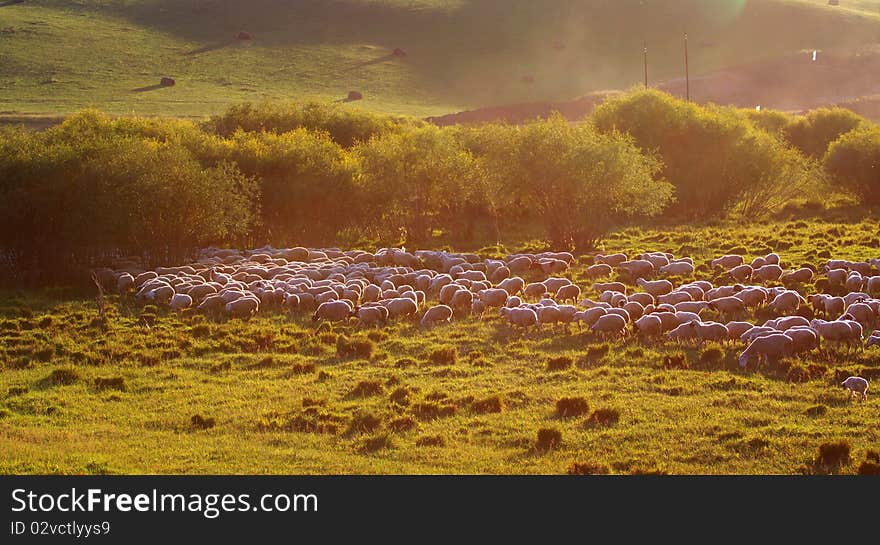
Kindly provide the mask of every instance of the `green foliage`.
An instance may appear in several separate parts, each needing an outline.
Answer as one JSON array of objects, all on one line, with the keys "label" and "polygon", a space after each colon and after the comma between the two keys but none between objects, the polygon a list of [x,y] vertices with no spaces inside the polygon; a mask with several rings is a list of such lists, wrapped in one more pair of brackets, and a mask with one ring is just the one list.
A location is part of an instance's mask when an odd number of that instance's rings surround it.
[{"label": "green foliage", "polygon": [[347,148],[376,136],[396,131],[407,126],[418,126],[424,123],[413,118],[376,114],[335,104],[311,102],[303,104],[289,103],[264,103],[257,105],[246,103],[230,106],[223,115],[213,116],[202,125],[205,129],[223,137],[230,137],[238,131],[284,133],[302,128],[314,131],[327,132],[332,140],[342,146]]},{"label": "green foliage", "polygon": [[486,158],[487,171],[495,188],[496,206],[506,210],[524,209],[532,213],[542,224],[555,247],[589,249],[616,223],[632,218],[658,215],[672,200],[672,185],[654,178],[661,166],[654,158],[642,154],[631,140],[615,132],[604,134],[596,132],[590,123],[571,125],[559,115],[522,126],[505,128],[502,137],[490,143]]},{"label": "green foliage", "polygon": [[863,203],[874,206],[880,204],[880,127],[873,125],[849,132],[831,144],[824,159],[825,169],[832,178],[835,184],[856,195]]},{"label": "green foliage", "polygon": [[807,156],[816,159],[821,159],[825,154],[830,144],[843,135],[863,125],[866,120],[850,110],[837,107],[835,108],[822,108],[810,111],[806,115],[797,117],[783,129],[783,134],[787,141]]},{"label": "green foliage", "polygon": [[677,202],[674,212],[690,218],[704,218],[736,208],[748,216],[761,215],[774,210],[802,193],[807,182],[813,179],[815,168],[771,133],[757,128],[738,110],[689,103],[656,90],[646,90],[612,99],[597,108],[592,117],[598,129],[607,134],[617,130],[629,133],[644,151],[658,153],[663,162],[663,176],[675,185]]},{"label": "green foliage", "polygon": [[354,152],[360,164],[359,182],[363,188],[362,206],[372,220],[371,224],[383,235],[395,237],[394,229],[401,229],[404,240],[408,243],[425,243],[434,229],[456,224],[460,216],[468,211],[472,199],[480,193],[482,174],[475,159],[447,132],[431,125],[375,137],[355,147]]}]

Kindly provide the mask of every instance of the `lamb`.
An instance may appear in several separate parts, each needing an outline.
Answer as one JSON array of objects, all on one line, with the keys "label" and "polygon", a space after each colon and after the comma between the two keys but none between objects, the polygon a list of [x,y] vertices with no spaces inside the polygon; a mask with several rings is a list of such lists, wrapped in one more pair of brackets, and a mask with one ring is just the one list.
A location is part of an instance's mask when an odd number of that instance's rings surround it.
[{"label": "lamb", "polygon": [[721,267],[728,270],[743,264],[745,259],[740,255],[730,254],[722,256],[711,261],[710,264],[711,268]]},{"label": "lamb", "polygon": [[862,377],[850,376],[840,384],[842,387],[850,391],[850,398],[854,395],[860,397],[863,401],[867,401],[867,392],[869,385],[868,381]]},{"label": "lamb", "polygon": [[774,361],[784,357],[789,357],[793,354],[794,344],[792,338],[782,333],[776,333],[754,339],[745,350],[740,354],[739,361],[740,367],[746,368],[749,362],[755,360],[760,364],[761,361]]},{"label": "lamb", "polygon": [[433,326],[442,322],[450,322],[453,315],[453,311],[451,307],[444,305],[437,305],[427,309],[420,322],[422,326]]},{"label": "lamb", "polygon": [[618,335],[622,337],[626,337],[626,320],[622,317],[616,314],[607,314],[600,317],[592,327],[591,329],[594,333],[598,333],[603,337]]},{"label": "lamb", "polygon": [[670,281],[666,280],[647,281],[641,278],[637,278],[636,284],[655,297],[659,297],[672,292],[674,287]]},{"label": "lamb", "polygon": [[569,284],[561,287],[556,291],[555,298],[557,301],[564,302],[571,300],[572,302],[576,302],[581,293],[581,289],[577,285]]},{"label": "lamb", "polygon": [[180,293],[175,293],[171,299],[169,303],[171,310],[175,311],[179,311],[184,310],[191,307],[193,303],[193,300],[191,296],[186,294]]}]

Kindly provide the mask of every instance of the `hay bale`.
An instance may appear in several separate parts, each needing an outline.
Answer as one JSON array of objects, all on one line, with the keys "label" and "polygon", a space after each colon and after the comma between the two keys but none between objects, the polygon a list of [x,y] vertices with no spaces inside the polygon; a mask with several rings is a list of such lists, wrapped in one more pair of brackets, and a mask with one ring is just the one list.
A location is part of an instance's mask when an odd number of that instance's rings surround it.
[{"label": "hay bale", "polygon": [[347,99],[349,101],[361,100],[363,97],[362,93],[358,91],[353,90],[348,92]]},{"label": "hay bale", "polygon": [[174,79],[175,78],[167,77],[162,77],[160,81],[160,85],[164,87],[168,87],[173,86],[177,83]]}]

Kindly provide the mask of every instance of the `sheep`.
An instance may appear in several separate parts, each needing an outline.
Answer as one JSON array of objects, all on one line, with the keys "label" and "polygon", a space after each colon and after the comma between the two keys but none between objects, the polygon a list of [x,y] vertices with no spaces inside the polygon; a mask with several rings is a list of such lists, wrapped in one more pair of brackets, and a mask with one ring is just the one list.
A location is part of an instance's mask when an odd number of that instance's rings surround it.
[{"label": "sheep", "polygon": [[481,318],[487,309],[487,305],[482,301],[478,299],[474,299],[474,300],[471,306],[471,314]]},{"label": "sheep", "polygon": [[728,331],[728,340],[740,340],[743,335],[755,327],[754,325],[748,322],[744,322],[731,321],[725,324]]},{"label": "sheep", "polygon": [[709,302],[709,308],[717,311],[722,315],[726,316],[737,315],[742,315],[745,311],[745,306],[742,300],[732,296],[715,299]]},{"label": "sheep", "polygon": [[562,260],[550,258],[542,259],[537,262],[538,267],[547,275],[558,274],[566,272],[569,268],[569,264]]},{"label": "sheep", "polygon": [[510,295],[506,290],[498,288],[494,288],[477,291],[477,295],[480,300],[485,303],[488,307],[497,308],[503,307]]},{"label": "sheep", "polygon": [[869,385],[868,381],[862,377],[850,376],[840,384],[842,387],[850,391],[850,398],[854,395],[858,396],[863,401],[867,401],[867,392]]},{"label": "sheep", "polygon": [[562,314],[556,306],[539,306],[536,311],[540,325],[547,324],[556,324],[562,322]]},{"label": "sheep", "polygon": [[686,302],[693,302],[693,296],[689,292],[683,291],[675,291],[658,296],[655,300],[661,304],[668,304],[675,305]]},{"label": "sheep", "polygon": [[624,261],[617,266],[617,270],[622,274],[630,277],[636,279],[648,277],[653,274],[655,268],[651,261],[643,260]]},{"label": "sheep", "polygon": [[628,260],[627,255],[622,253],[618,253],[605,256],[606,255],[599,254],[594,257],[595,261],[600,264],[606,264],[612,267],[616,267],[620,264]]},{"label": "sheep", "polygon": [[842,286],[846,282],[847,278],[847,271],[844,269],[833,269],[827,271],[827,279],[830,285],[837,285]]},{"label": "sheep", "polygon": [[353,309],[348,301],[334,300],[336,301],[328,301],[320,303],[312,317],[312,321],[316,322],[322,320],[332,322],[339,322],[346,321],[352,315]]},{"label": "sheep", "polygon": [[658,298],[663,295],[669,294],[673,291],[674,287],[670,281],[666,280],[647,281],[641,278],[638,278],[635,283],[642,288],[646,292]]},{"label": "sheep", "polygon": [[847,277],[844,283],[844,287],[850,292],[856,292],[861,290],[864,283],[863,277],[857,272],[851,272]]},{"label": "sheep", "polygon": [[659,269],[666,266],[670,265],[670,257],[664,254],[656,253],[646,253],[638,256],[638,260],[647,261],[651,263],[654,269]]},{"label": "sheep", "polygon": [[801,304],[806,303],[802,296],[797,291],[787,291],[780,294],[773,299],[769,305],[773,310],[780,314],[787,313],[792,313],[797,311]]},{"label": "sheep", "polygon": [[259,309],[259,300],[255,297],[248,295],[227,303],[225,306],[225,312],[230,316],[236,318],[247,318],[256,313]]},{"label": "sheep", "polygon": [[473,293],[467,290],[462,289],[455,292],[447,305],[456,310],[468,309],[472,306],[474,299]]},{"label": "sheep", "polygon": [[629,316],[631,320],[636,320],[640,318],[645,312],[645,308],[639,303],[634,301],[629,301],[621,306],[620,309],[624,310]]},{"label": "sheep", "polygon": [[814,273],[810,268],[801,268],[800,269],[785,272],[779,280],[787,287],[792,285],[809,283],[813,279]]},{"label": "sheep", "polygon": [[715,322],[705,322],[693,321],[692,323],[696,333],[700,345],[706,342],[713,341],[724,343],[729,340],[729,331],[725,325]]},{"label": "sheep", "polygon": [[619,282],[611,282],[607,283],[594,283],[591,290],[601,293],[605,291],[615,291],[626,295],[627,291],[626,287],[623,283]]},{"label": "sheep", "polygon": [[754,273],[754,269],[748,264],[744,264],[733,268],[728,271],[729,276],[734,280],[738,282],[745,282],[750,281]]},{"label": "sheep", "polygon": [[573,321],[579,324],[584,324],[591,328],[600,317],[606,315],[608,310],[600,307],[595,307],[576,313],[573,317]]},{"label": "sheep", "polygon": [[374,326],[378,328],[387,322],[389,315],[388,309],[383,306],[378,305],[374,306],[366,306],[360,307],[353,311],[353,315],[357,318],[359,326],[368,327]]},{"label": "sheep", "polygon": [[777,333],[754,339],[744,351],[739,355],[739,366],[745,369],[750,361],[755,360],[760,364],[761,361],[774,361],[784,357],[789,357],[793,354],[794,344],[792,338],[782,333]]},{"label": "sheep", "polygon": [[159,275],[154,271],[147,271],[137,275],[134,279],[133,287],[136,289],[140,289],[146,282],[156,279]]},{"label": "sheep", "polygon": [[744,306],[748,308],[756,308],[762,306],[767,300],[769,291],[761,287],[748,287],[733,295],[735,297],[743,301]]},{"label": "sheep", "polygon": [[799,326],[786,330],[785,335],[789,336],[793,342],[793,354],[797,355],[808,352],[819,347],[819,338],[817,332],[811,328]]},{"label": "sheep", "polygon": [[533,299],[542,297],[546,293],[548,292],[547,287],[544,283],[539,282],[537,283],[531,283],[527,285],[522,289],[524,297]]},{"label": "sheep", "polygon": [[493,270],[489,278],[491,282],[496,284],[510,277],[511,275],[511,270],[506,266],[502,265]]},{"label": "sheep", "polygon": [[570,300],[573,302],[576,302],[581,293],[581,289],[577,285],[569,284],[561,287],[557,290],[554,298],[558,301],[563,302]]},{"label": "sheep", "polygon": [[175,293],[171,299],[169,303],[171,310],[175,311],[179,311],[184,310],[192,306],[193,300],[191,296],[186,294],[180,293]]},{"label": "sheep", "polygon": [[382,301],[383,306],[387,308],[389,312],[389,318],[405,317],[415,315],[418,311],[418,305],[412,299],[400,297]]},{"label": "sheep", "polygon": [[784,316],[777,319],[768,321],[763,325],[771,327],[783,332],[794,327],[810,327],[810,322],[807,318],[800,316]]},{"label": "sheep", "polygon": [[116,279],[116,291],[121,294],[127,293],[133,289],[135,285],[135,278],[129,273],[121,273]]},{"label": "sheep", "polygon": [[442,322],[450,322],[452,318],[453,314],[452,308],[446,305],[437,305],[427,309],[422,318],[420,324],[423,326],[433,326]]},{"label": "sheep", "polygon": [[604,263],[598,263],[600,264],[593,265],[589,267],[585,270],[585,274],[587,278],[594,279],[602,278],[610,276],[613,272],[613,268],[609,265]]},{"label": "sheep", "polygon": [[516,295],[524,290],[526,284],[524,280],[517,276],[509,277],[497,284],[497,288],[502,289],[506,291],[511,295]]},{"label": "sheep", "polygon": [[532,259],[527,256],[520,256],[506,261],[507,266],[511,272],[511,274],[519,275],[527,273],[532,267]]},{"label": "sheep", "polygon": [[780,331],[772,327],[764,326],[754,326],[740,336],[741,342],[750,343],[755,339],[759,337],[780,333]]},{"label": "sheep", "polygon": [[711,261],[710,265],[713,269],[717,267],[721,267],[728,270],[741,265],[744,263],[744,258],[740,255],[730,254],[722,256]]},{"label": "sheep", "polygon": [[861,330],[859,329],[856,335],[856,329],[846,321],[839,320],[833,321],[827,321],[815,319],[810,322],[810,327],[817,331],[821,338],[830,344],[836,344],[845,343],[851,346],[854,344],[854,340],[857,339],[860,346],[861,342]]},{"label": "sheep", "polygon": [[554,294],[561,288],[565,286],[571,285],[572,283],[569,279],[560,277],[551,277],[543,281],[543,283],[546,287],[548,293]]},{"label": "sheep", "polygon": [[754,277],[762,281],[768,282],[769,281],[778,281],[784,270],[777,264],[768,264],[754,270]]},{"label": "sheep", "polygon": [[619,315],[613,314],[607,314],[602,316],[595,322],[591,328],[591,331],[599,334],[603,337],[614,335],[618,335],[622,337],[626,337],[626,320]]},{"label": "sheep", "polygon": [[872,347],[873,346],[880,347],[880,335],[873,335],[868,338],[864,348],[868,349]]},{"label": "sheep", "polygon": [[634,327],[638,332],[639,336],[646,339],[659,337],[663,331],[663,324],[661,319],[658,315],[648,314],[643,316],[634,322]]},{"label": "sheep", "polygon": [[670,331],[681,325],[680,321],[673,312],[659,312],[652,315],[659,317],[658,318],[661,320],[662,327],[662,331],[665,332]]},{"label": "sheep", "polygon": [[668,339],[677,341],[679,343],[692,341],[698,338],[697,337],[696,322],[688,322],[680,325],[666,334]]},{"label": "sheep", "polygon": [[527,328],[538,325],[539,322],[537,313],[533,310],[529,308],[501,308],[502,316],[506,317],[511,327],[522,327],[527,334],[529,329]]},{"label": "sheep", "polygon": [[695,269],[692,263],[681,261],[669,263],[670,264],[660,267],[659,273],[668,275],[681,276],[691,275]]}]

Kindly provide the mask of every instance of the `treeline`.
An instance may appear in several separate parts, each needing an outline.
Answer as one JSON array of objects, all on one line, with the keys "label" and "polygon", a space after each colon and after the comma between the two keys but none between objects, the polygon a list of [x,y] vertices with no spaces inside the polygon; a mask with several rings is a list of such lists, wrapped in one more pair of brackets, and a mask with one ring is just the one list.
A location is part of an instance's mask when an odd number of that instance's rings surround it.
[{"label": "treeline", "polygon": [[663,214],[694,221],[733,213],[748,218],[760,217],[828,183],[873,205],[879,193],[880,128],[843,109],[818,110],[803,117],[697,105],[654,91],[639,91],[606,102],[581,123],[571,123],[558,116],[519,126],[496,124],[439,128],[411,118],[376,115],[336,105],[241,105],[203,123],[167,119],[112,118],[95,111],[84,111],[43,132],[8,128],[0,131],[0,249],[23,269],[62,269],[116,254],[141,256],[151,263],[170,263],[205,245],[361,245],[384,244],[430,245],[435,235],[460,246],[492,242],[535,228],[556,248],[590,250],[613,226]]}]

